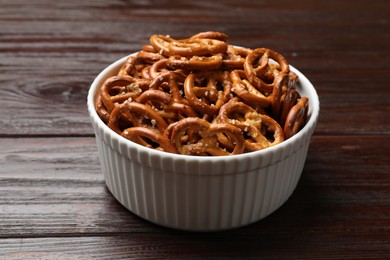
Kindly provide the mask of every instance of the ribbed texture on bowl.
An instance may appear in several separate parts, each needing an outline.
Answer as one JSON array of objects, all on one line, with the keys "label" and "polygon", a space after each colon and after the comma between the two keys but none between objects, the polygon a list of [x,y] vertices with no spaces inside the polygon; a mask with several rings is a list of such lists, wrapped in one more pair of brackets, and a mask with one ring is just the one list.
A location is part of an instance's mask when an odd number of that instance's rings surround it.
[{"label": "ribbed texture on bowl", "polygon": [[131,211],[141,217],[157,224],[178,229],[196,231],[214,231],[235,228],[255,222],[272,213],[286,201],[295,189],[303,169],[311,137],[315,128],[319,111],[319,102],[316,92],[308,80],[298,71],[292,68],[300,78],[300,82],[303,88],[299,91],[310,98],[309,106],[310,120],[298,134],[276,146],[260,151],[235,156],[207,157],[176,155],[149,149],[129,141],[116,134],[101,121],[94,109],[93,102],[97,89],[107,77],[113,75],[124,61],[123,59],[109,67],[99,75],[92,85],[88,98],[88,107],[96,137],[102,169],[108,188],[119,202]]},{"label": "ribbed texture on bowl", "polygon": [[[206,171],[202,171],[202,164],[188,163],[184,160],[179,162],[170,172],[132,161],[118,152],[121,148],[116,141],[113,148],[98,135],[97,140],[103,172],[108,187],[117,200],[132,212],[152,222],[174,228],[199,231],[222,230],[242,226],[256,221],[270,214],[286,201],[296,186],[302,170],[309,142],[304,143],[295,153],[283,158],[278,154],[269,155],[269,160],[278,162],[262,168],[230,174],[219,175]],[[239,169],[247,166],[239,160],[226,160],[215,165],[211,162],[206,163],[210,168],[229,169]],[[153,162],[157,165],[164,165],[164,161],[156,157]],[[194,173],[196,170],[198,174],[186,174],[186,172]]]}]

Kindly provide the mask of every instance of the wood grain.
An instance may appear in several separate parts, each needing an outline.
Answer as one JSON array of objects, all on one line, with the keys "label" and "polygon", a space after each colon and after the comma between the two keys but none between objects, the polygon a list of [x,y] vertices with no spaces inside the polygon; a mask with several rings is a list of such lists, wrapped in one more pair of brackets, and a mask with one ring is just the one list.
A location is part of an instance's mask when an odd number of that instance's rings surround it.
[{"label": "wood grain", "polygon": [[[366,244],[353,241],[342,244],[328,243],[336,238],[348,240],[351,236],[335,233],[323,232],[321,241],[311,240],[313,234],[297,233],[294,237],[284,233],[279,233],[273,236],[273,240],[269,239],[269,234],[260,234],[250,243],[243,242],[249,238],[244,234],[240,234],[236,232],[229,235],[223,234],[170,234],[162,236],[158,234],[151,234],[145,236],[135,233],[125,236],[83,237],[70,238],[66,237],[23,239],[9,239],[1,241],[6,259],[20,259],[24,257],[31,259],[134,259],[237,259],[256,259],[260,257],[264,259],[295,259],[298,254],[300,259],[354,259],[358,256],[362,259],[386,259],[389,254],[386,243],[377,238],[373,238],[371,246],[367,248]],[[178,239],[174,242],[168,242],[173,239]],[[293,239],[297,243],[292,243]]]},{"label": "wood grain", "polygon": [[[306,164],[298,187],[286,204],[266,219],[247,227],[231,231],[209,234],[181,232],[157,226],[141,219],[124,209],[112,196],[106,188],[98,164],[95,138],[68,138],[65,144],[62,138],[1,139],[3,148],[0,154],[0,162],[3,166],[0,170],[0,213],[1,225],[0,234],[0,251],[10,258],[20,256],[58,257],[82,255],[87,250],[87,257],[104,256],[162,256],[171,257],[183,255],[190,256],[242,256],[253,257],[261,255],[277,258],[288,252],[304,257],[321,256],[325,259],[343,255],[348,259],[359,252],[368,256],[384,256],[390,252],[388,234],[390,230],[390,199],[388,195],[390,176],[388,172],[388,155],[382,151],[389,151],[390,136],[369,136],[363,139],[359,136],[327,137],[315,136],[312,141]],[[225,252],[222,246],[228,246],[233,251]],[[46,250],[37,250],[36,243]]]},{"label": "wood grain", "polygon": [[385,119],[390,110],[388,81],[390,73],[390,42],[386,9],[390,5],[385,1],[379,1],[366,7],[365,1],[356,1],[352,4],[328,3],[324,1],[314,4],[306,2],[299,4],[268,4],[259,2],[238,4],[233,1],[220,1],[209,3],[202,1],[193,1],[189,3],[172,2],[170,6],[157,2],[134,3],[119,1],[84,1],[81,5],[76,1],[61,3],[45,1],[2,1],[0,13],[0,68],[1,98],[0,109],[4,112],[0,118],[0,136],[23,135],[91,135],[92,131],[86,110],[86,95],[92,81],[102,69],[121,57],[138,50],[148,42],[148,37],[154,33],[170,34],[174,37],[186,37],[201,30],[219,30],[229,34],[231,43],[255,48],[264,46],[279,51],[311,80],[319,92],[323,112],[316,132],[325,134],[358,133],[367,134],[389,133],[390,123]]},{"label": "wood grain", "polygon": [[[390,111],[390,43],[389,24],[390,2],[385,0],[329,1],[258,1],[240,0],[156,1],[88,0],[84,1],[0,0],[0,259],[200,259],[385,259],[390,257],[390,122],[388,118]],[[283,54],[291,64],[305,74],[315,86],[321,101],[320,119],[312,140],[303,174],[295,191],[283,206],[267,218],[249,226],[231,231],[211,233],[188,233],[165,228],[150,223],[129,212],[115,200],[106,187],[100,168],[96,145],[86,106],[88,88],[97,74],[114,61],[140,49],[154,32],[183,38],[207,29],[228,33],[230,43],[253,48],[266,46]]]}]

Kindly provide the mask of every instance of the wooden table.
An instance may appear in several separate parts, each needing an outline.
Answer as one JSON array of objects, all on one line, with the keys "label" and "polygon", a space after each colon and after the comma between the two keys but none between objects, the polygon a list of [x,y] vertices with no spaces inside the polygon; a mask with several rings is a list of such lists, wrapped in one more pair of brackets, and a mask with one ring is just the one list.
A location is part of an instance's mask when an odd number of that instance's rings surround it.
[{"label": "wooden table", "polygon": [[[325,1],[235,1],[97,1],[0,0],[0,255],[0,259],[88,259],[173,258],[316,259],[382,259],[390,257],[390,22],[390,1]],[[100,169],[94,135],[87,113],[86,96],[90,83],[101,70],[114,61],[141,48],[152,33],[167,34],[180,39],[206,30],[222,31],[230,35],[230,43],[250,47],[268,47],[281,53],[310,79],[317,89],[321,103],[320,119],[312,140],[304,170],[297,188],[289,200],[278,210],[267,218],[249,226],[231,231],[211,233],[190,233],[163,228],[138,218],[119,204],[107,190]]]}]

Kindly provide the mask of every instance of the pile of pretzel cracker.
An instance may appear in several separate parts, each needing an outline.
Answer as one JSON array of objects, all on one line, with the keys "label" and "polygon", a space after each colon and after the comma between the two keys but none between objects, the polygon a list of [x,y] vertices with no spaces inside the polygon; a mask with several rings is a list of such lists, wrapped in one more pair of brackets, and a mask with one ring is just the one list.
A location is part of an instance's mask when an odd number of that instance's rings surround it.
[{"label": "pile of pretzel cracker", "polygon": [[117,74],[107,79],[100,88],[95,105],[98,115],[113,131],[134,142],[147,147],[168,152],[188,155],[215,156],[238,154],[260,150],[280,143],[297,133],[306,124],[308,109],[308,98],[300,96],[295,87],[298,80],[297,75],[290,71],[289,65],[284,57],[271,49],[263,48],[254,49],[239,47],[228,44],[228,36],[220,32],[202,32],[185,39],[176,39],[162,35],[151,35],[149,44],[136,54],[130,56]]}]

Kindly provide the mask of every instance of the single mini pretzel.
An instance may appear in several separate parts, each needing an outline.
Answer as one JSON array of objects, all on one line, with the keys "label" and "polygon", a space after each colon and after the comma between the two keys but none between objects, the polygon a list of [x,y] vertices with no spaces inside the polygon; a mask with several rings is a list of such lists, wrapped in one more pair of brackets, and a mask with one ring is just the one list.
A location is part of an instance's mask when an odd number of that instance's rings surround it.
[{"label": "single mini pretzel", "polygon": [[129,56],[126,61],[122,66],[119,71],[117,75],[119,76],[126,75],[124,76],[128,76],[132,75],[132,72],[135,67],[136,62],[137,58],[133,56]]},{"label": "single mini pretzel", "polygon": [[106,107],[104,105],[102,101],[101,95],[99,95],[96,97],[95,108],[99,116],[103,121],[103,122],[108,123],[110,116],[109,112],[108,112]]},{"label": "single mini pretzel", "polygon": [[195,38],[186,39],[177,41],[171,41],[169,45],[169,51],[170,55],[178,55],[186,57],[212,55],[226,52],[228,44],[224,41],[212,39]]},{"label": "single mini pretzel", "polygon": [[185,99],[184,94],[183,85],[186,78],[183,74],[175,72],[171,72],[169,71],[160,74],[156,77],[154,78],[149,87],[151,89],[157,89],[155,90],[161,89],[165,91],[170,93],[173,98],[176,102],[188,105],[190,103]]},{"label": "single mini pretzel", "polygon": [[233,92],[248,103],[252,105],[256,105],[265,108],[270,106],[271,102],[270,98],[264,95],[261,91],[256,88],[246,79],[246,75],[244,71],[242,70],[235,70],[230,73],[230,77],[232,81]]},{"label": "single mini pretzel", "polygon": [[141,61],[145,63],[153,64],[155,62],[165,58],[164,56],[159,53],[148,51],[139,51],[137,54],[137,60]]},{"label": "single mini pretzel", "polygon": [[197,117],[198,115],[190,106],[185,104],[179,103],[174,100],[171,95],[161,90],[150,89],[142,93],[136,100],[138,102],[142,104],[146,104],[153,108],[159,115],[165,119],[168,124],[179,120],[188,117]]},{"label": "single mini pretzel", "polygon": [[103,103],[109,113],[113,110],[116,104],[122,103],[130,99],[134,99],[140,95],[145,87],[148,87],[144,81],[138,81],[132,77],[123,75],[124,76],[115,76],[108,78],[100,89],[100,95]]},{"label": "single mini pretzel", "polygon": [[177,149],[171,142],[168,138],[158,131],[149,128],[143,127],[131,127],[124,130],[121,134],[124,137],[134,142],[149,148],[153,148],[154,149],[172,153],[177,153]]},{"label": "single mini pretzel", "polygon": [[117,75],[118,76],[129,76],[135,79],[144,81],[144,85],[149,83],[149,79],[148,78],[144,78],[144,74],[143,72],[145,68],[150,67],[150,65],[145,63],[139,63],[140,60],[137,57],[133,56],[129,56],[125,63],[120,69]]},{"label": "single mini pretzel", "polygon": [[[192,38],[177,40],[171,38],[167,36],[159,35],[154,34],[150,38],[150,42],[153,47],[161,54],[165,56],[175,55],[186,56],[184,57],[198,56],[211,55],[220,53],[224,53],[227,49],[227,45],[226,41],[216,40],[218,39],[213,39],[208,36],[203,35],[199,35]],[[209,37],[207,38],[202,38],[204,37]]]},{"label": "single mini pretzel", "polygon": [[224,68],[229,69],[243,69],[243,67],[245,60],[246,56],[251,52],[251,49],[229,45],[228,44],[228,48],[223,58],[222,64]]},{"label": "single mini pretzel", "polygon": [[151,74],[150,76],[151,65],[148,65],[144,67],[141,72],[141,77],[144,79],[149,81],[149,83],[152,79]]},{"label": "single mini pretzel", "polygon": [[188,71],[205,70],[216,70],[220,68],[222,64],[222,59],[221,55],[214,55],[209,57],[203,56],[193,56],[189,58],[176,55],[172,55],[174,56],[170,56],[167,62],[167,66],[173,69],[183,69]]},{"label": "single mini pretzel", "polygon": [[231,82],[229,78],[229,73],[225,72],[211,72],[205,79],[202,86],[196,83],[196,74],[192,73],[188,75],[184,83],[184,89],[186,98],[192,108],[202,113],[212,116],[218,114],[219,108],[230,99],[231,89]]},{"label": "single mini pretzel", "polygon": [[167,63],[167,59],[165,58],[159,60],[154,63],[153,64],[150,68],[149,74],[152,79],[156,78],[159,74],[166,72],[170,71],[169,70]]},{"label": "single mini pretzel", "polygon": [[162,55],[167,57],[170,56],[170,52],[169,47],[171,42],[175,40],[173,39],[168,36],[153,34],[150,38],[150,43],[155,49],[158,53]]},{"label": "single mini pretzel", "polygon": [[[241,129],[245,136],[245,147],[246,151],[255,151],[276,145],[284,140],[283,130],[279,124],[269,116],[257,113],[253,108],[243,103],[232,100],[222,106],[219,114],[215,121],[219,123],[229,123]],[[220,136],[220,140],[224,145],[229,146],[229,144],[223,136]]]},{"label": "single mini pretzel", "polygon": [[[181,154],[192,155],[213,155],[217,156],[233,154],[239,154],[243,152],[245,147],[244,143],[244,139],[240,130],[237,128],[229,124],[211,124],[207,121],[199,118],[190,117],[179,121],[179,122],[173,126],[171,137],[173,143]],[[231,151],[221,147],[217,137],[221,133],[235,145]],[[185,138],[188,134],[192,138]]]},{"label": "single mini pretzel", "polygon": [[282,105],[281,110],[279,121],[282,126],[284,126],[288,114],[291,109],[298,101],[301,97],[296,88],[292,87],[288,89],[287,89],[285,93],[283,93],[281,100]]},{"label": "single mini pretzel", "polygon": [[121,118],[126,118],[133,127],[139,126],[154,129],[158,129],[159,132],[163,133],[168,125],[164,119],[153,109],[149,106],[136,102],[125,102],[125,103],[118,105],[112,110],[108,124],[109,127],[114,131],[120,135],[123,131],[121,128],[119,123]]},{"label": "single mini pretzel", "polygon": [[201,32],[196,34],[192,36],[191,35],[191,39],[213,39],[222,41],[227,42],[229,36],[224,33],[212,31],[207,31],[205,32]]},{"label": "single mini pretzel", "polygon": [[[248,79],[253,85],[264,93],[268,93],[272,92],[274,80],[279,73],[290,74],[289,65],[284,57],[278,53],[272,50],[265,48],[258,48],[251,51],[246,58],[244,65],[244,69]],[[271,59],[278,64],[277,66],[272,64]]]},{"label": "single mini pretzel", "polygon": [[286,140],[287,139],[291,137],[297,133],[305,124],[307,119],[308,107],[308,98],[306,97],[301,97],[296,105],[294,105],[288,113],[284,127],[284,132]]},{"label": "single mini pretzel", "polygon": [[275,119],[279,119],[281,115],[282,111],[283,101],[282,102],[283,91],[287,85],[288,79],[288,75],[283,73],[281,73],[277,75],[276,74],[272,93],[268,98],[271,100],[271,107],[272,117]]}]

